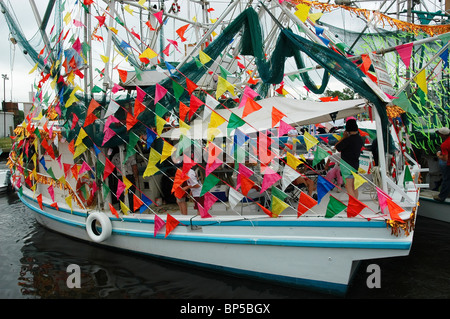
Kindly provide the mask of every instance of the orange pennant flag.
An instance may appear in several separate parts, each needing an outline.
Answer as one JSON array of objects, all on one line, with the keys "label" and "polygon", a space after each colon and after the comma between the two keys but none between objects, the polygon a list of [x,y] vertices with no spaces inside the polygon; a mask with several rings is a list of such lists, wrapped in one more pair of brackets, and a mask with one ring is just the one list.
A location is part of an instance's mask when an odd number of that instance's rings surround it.
[{"label": "orange pennant flag", "polygon": [[247,98],[247,100],[245,104],[243,112],[242,117],[243,118],[252,113],[262,108],[262,106],[260,105],[252,99],[251,98]]},{"label": "orange pennant flag", "polygon": [[254,182],[248,178],[243,175],[241,175],[241,191],[243,195],[247,196],[247,195],[251,188],[252,189],[255,184],[255,182]]},{"label": "orange pennant flag", "polygon": [[119,218],[119,215],[116,209],[113,207],[111,203],[109,203],[110,210],[112,214],[118,218]]},{"label": "orange pennant flag", "polygon": [[180,101],[179,108],[179,116],[182,121],[185,121],[186,115],[189,111],[190,108],[184,104],[184,103]]},{"label": "orange pennant flag", "polygon": [[137,210],[144,204],[142,200],[137,196],[135,195],[137,194],[133,194],[133,211],[135,212]]},{"label": "orange pennant flag", "polygon": [[272,128],[275,127],[275,126],[282,118],[286,116],[283,112],[282,112],[277,109],[278,108],[272,107]]},{"label": "orange pennant flag", "polygon": [[144,104],[140,101],[137,99],[135,99],[134,108],[134,117],[137,118],[139,114],[145,110],[146,108]]},{"label": "orange pennant flag", "polygon": [[186,87],[190,95],[193,91],[198,87],[196,83],[187,78],[186,79]]},{"label": "orange pennant flag", "polygon": [[169,214],[167,214],[166,226],[166,230],[165,237],[167,237],[173,230],[173,229],[177,227],[179,223],[179,221],[177,220]]},{"label": "orange pennant flag", "polygon": [[388,198],[386,198],[387,204],[388,209],[390,214],[390,218],[395,221],[397,221],[403,223],[404,223],[404,219],[403,221],[399,216],[400,213],[404,211],[404,209],[402,208],[397,204],[395,202]]},{"label": "orange pennant flag", "polygon": [[187,24],[183,26],[176,30],[176,32],[179,36],[181,40],[181,42],[183,42],[187,40],[184,36],[184,34],[186,30],[189,26],[189,24]]},{"label": "orange pennant flag", "polygon": [[263,212],[267,214],[268,216],[273,217],[272,212],[268,209],[263,206],[259,203],[256,204],[263,210]]},{"label": "orange pennant flag", "polygon": [[127,74],[129,73],[125,70],[117,69],[122,83],[125,83],[127,79]]},{"label": "orange pennant flag", "polygon": [[42,198],[42,194],[39,194],[36,198],[39,204],[41,210],[43,210]]}]

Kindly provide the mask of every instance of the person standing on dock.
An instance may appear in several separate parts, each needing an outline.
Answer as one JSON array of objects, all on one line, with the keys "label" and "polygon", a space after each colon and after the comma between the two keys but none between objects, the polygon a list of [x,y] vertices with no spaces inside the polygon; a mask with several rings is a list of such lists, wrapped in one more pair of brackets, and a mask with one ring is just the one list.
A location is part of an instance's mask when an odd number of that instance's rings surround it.
[{"label": "person standing on dock", "polygon": [[442,127],[436,131],[441,137],[443,139],[443,143],[441,145],[441,150],[436,153],[437,157],[441,160],[446,161],[446,166],[443,172],[441,188],[439,194],[434,196],[433,199],[439,201],[443,202],[450,194],[450,160],[449,156],[450,148],[450,129],[446,127]]}]

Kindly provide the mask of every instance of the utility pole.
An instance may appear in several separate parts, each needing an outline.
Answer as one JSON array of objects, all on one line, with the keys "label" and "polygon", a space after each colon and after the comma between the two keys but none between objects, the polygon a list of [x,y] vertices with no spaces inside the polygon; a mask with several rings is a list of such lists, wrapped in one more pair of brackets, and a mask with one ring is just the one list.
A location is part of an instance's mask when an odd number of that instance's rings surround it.
[{"label": "utility pole", "polygon": [[6,85],[5,87],[6,80],[10,80],[9,79],[7,75],[8,74],[2,74],[2,76],[4,84],[4,97],[2,106],[3,116],[4,124],[3,122],[4,128],[4,137],[6,137],[6,125],[5,116],[6,98]]}]

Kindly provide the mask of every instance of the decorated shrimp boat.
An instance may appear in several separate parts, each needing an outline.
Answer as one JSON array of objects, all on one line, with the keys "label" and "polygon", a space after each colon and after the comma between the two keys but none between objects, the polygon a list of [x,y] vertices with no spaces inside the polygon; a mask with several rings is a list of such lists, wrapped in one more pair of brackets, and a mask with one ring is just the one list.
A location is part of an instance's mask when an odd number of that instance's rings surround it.
[{"label": "decorated shrimp boat", "polygon": [[[409,131],[396,119],[403,111],[370,69],[372,61],[365,56],[351,56],[347,46],[318,24],[318,19],[327,12],[327,4],[308,1],[232,1],[220,9],[212,2],[200,1],[201,13],[177,0],[168,8],[163,1],[49,1],[42,20],[35,4],[31,1],[43,41],[37,48],[22,34],[8,4],[1,0],[0,4],[14,39],[32,60],[38,79],[32,110],[15,130],[14,144],[9,159],[13,183],[22,202],[32,211],[40,224],[59,233],[103,246],[240,275],[339,294],[345,293],[360,261],[408,255],[412,244],[420,190],[418,182],[421,168],[405,145]],[[342,185],[326,177],[323,165],[333,151],[333,146],[343,135],[337,131],[319,136],[316,124],[333,122],[350,117],[366,118],[376,126],[374,133],[361,128],[360,133],[370,145],[377,138],[379,162],[374,170],[370,153],[366,151],[360,157],[360,171],[352,170],[340,159],[340,172],[344,178],[352,177],[360,196],[350,196]],[[345,100],[322,96],[331,79],[336,79],[358,94],[359,99]],[[196,171],[202,201],[182,189],[190,170]],[[322,69],[322,85],[316,85],[308,72]],[[311,193],[295,182],[299,179],[313,182],[315,191]],[[387,152],[392,131],[396,137],[397,151]],[[188,215],[181,214],[178,202],[187,197]],[[357,15],[362,11],[335,4]],[[184,10],[191,16],[182,17]]]}]

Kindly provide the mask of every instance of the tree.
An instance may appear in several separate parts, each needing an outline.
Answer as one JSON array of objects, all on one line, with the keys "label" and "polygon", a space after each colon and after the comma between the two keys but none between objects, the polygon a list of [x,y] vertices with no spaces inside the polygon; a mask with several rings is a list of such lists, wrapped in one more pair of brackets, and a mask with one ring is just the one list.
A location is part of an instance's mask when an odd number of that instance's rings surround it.
[{"label": "tree", "polygon": [[338,96],[339,100],[351,100],[355,98],[355,92],[349,88],[344,88],[342,92],[337,90],[334,91],[328,90],[325,91],[325,96],[333,97]]}]

